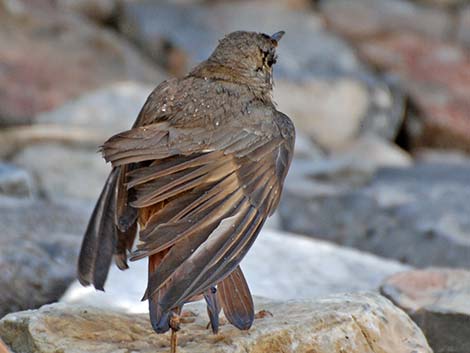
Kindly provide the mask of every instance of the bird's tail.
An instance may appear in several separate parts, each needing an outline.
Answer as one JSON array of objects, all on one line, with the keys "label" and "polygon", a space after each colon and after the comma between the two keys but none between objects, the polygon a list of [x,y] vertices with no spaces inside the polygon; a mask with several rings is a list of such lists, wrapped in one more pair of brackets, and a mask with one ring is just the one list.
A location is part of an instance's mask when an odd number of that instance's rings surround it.
[{"label": "bird's tail", "polygon": [[[179,313],[182,308],[175,308],[172,310],[163,310],[159,304],[160,300],[166,292],[167,285],[169,284],[165,284],[154,293],[148,293],[149,289],[147,291],[143,299],[148,299],[149,305],[149,311],[151,324],[156,333],[163,333],[167,332],[170,328],[170,320],[174,312],[175,313]],[[149,256],[149,266],[148,270],[149,280],[149,288],[151,279],[153,274],[157,268],[160,264],[163,258],[166,254],[168,250],[165,250],[156,254]]]},{"label": "bird's tail", "polygon": [[103,290],[117,242],[118,235],[115,221],[116,187],[119,174],[119,169],[114,169],[108,177],[91,216],[82,244],[78,262],[78,279],[82,285],[87,286],[92,284],[96,289]]}]

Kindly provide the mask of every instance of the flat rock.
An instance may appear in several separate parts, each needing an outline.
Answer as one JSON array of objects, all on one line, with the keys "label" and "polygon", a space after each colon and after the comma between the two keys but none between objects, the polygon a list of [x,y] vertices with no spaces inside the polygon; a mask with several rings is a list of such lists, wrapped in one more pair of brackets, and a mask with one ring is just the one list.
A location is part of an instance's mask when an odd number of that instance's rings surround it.
[{"label": "flat rock", "polygon": [[91,207],[78,204],[64,203],[53,203],[24,199],[0,197],[0,223],[2,227],[0,239],[0,301],[0,317],[10,312],[32,308],[55,301],[61,296],[71,281],[75,278],[77,256],[82,236]]},{"label": "flat rock", "polygon": [[109,165],[105,163],[100,153],[97,152],[98,146],[94,149],[85,149],[78,147],[70,147],[55,143],[52,144],[42,144],[29,146],[20,151],[13,160],[13,163],[27,170],[31,173],[35,181],[35,188],[41,195],[53,200],[61,200],[65,198],[72,198],[83,199],[95,202],[111,169]]},{"label": "flat rock", "polygon": [[[250,251],[241,264],[251,290],[254,295],[283,300],[318,297],[346,291],[375,290],[385,278],[392,274],[409,269],[407,266],[350,249],[339,247],[328,243],[264,228]],[[130,269],[123,272],[112,266],[104,292],[96,291],[92,288],[84,288],[77,281],[72,285],[61,300],[65,302],[91,305],[110,306],[132,312],[147,312],[147,302],[139,302],[147,285],[147,261],[130,262]],[[283,259],[281,267],[279,264],[279,259]]]},{"label": "flat rock", "polygon": [[0,65],[6,69],[0,71],[0,125],[9,125],[29,122],[37,113],[53,109],[68,100],[90,90],[123,80],[135,80],[156,84],[166,77],[134,48],[111,31],[99,27],[72,12],[63,11],[48,1],[23,3],[22,1],[2,0],[0,4],[0,20],[2,27],[0,34]]},{"label": "flat rock", "polygon": [[[213,336],[206,327],[208,322],[204,307],[200,305],[187,305],[195,314],[193,323],[184,324],[178,334],[179,352],[226,352],[237,353],[245,352],[258,353],[265,352],[368,353],[432,353],[420,329],[400,310],[379,294],[361,293],[358,294],[346,294],[315,300],[280,302],[263,301],[256,304],[257,310],[266,310],[273,314],[256,320],[252,328],[247,332],[240,331],[230,325],[223,325],[218,335]],[[45,306],[38,310],[11,314],[0,320],[0,337],[18,353],[79,352],[168,352],[169,335],[156,335],[152,330],[147,315],[131,315],[116,311],[100,309],[88,306],[75,306],[61,303]]]},{"label": "flat rock", "polygon": [[32,191],[32,182],[31,177],[25,170],[18,168],[13,165],[5,163],[0,162],[0,195],[12,196],[17,197],[27,197],[31,195]]},{"label": "flat rock", "polygon": [[[39,115],[37,119],[38,126],[50,127],[45,132],[50,131],[52,127],[61,129],[65,132],[79,131],[84,143],[80,144],[80,137],[74,140],[73,146],[65,137],[60,141],[53,136],[45,134],[43,138],[32,133],[30,139],[22,139],[17,142],[13,141],[7,141],[9,146],[17,146],[16,150],[10,152],[12,162],[30,172],[34,177],[39,192],[51,199],[61,199],[65,197],[71,197],[95,201],[99,194],[110,169],[98,152],[99,146],[110,137],[116,133],[129,129],[132,125],[147,97],[151,93],[152,87],[134,82],[120,82],[98,90],[87,93],[53,110]],[[89,136],[94,136],[94,142],[89,140]],[[0,141],[0,151],[2,145]]]},{"label": "flat rock", "polygon": [[96,90],[92,90],[81,95],[75,99],[71,100],[57,108],[37,115],[37,124],[51,124],[64,126],[72,128],[85,128],[91,131],[98,131],[104,136],[110,136],[116,133],[121,132],[130,128],[134,122],[141,108],[149,95],[158,82],[156,82],[152,85],[145,84],[134,81],[124,81],[111,84]]},{"label": "flat rock", "polygon": [[422,329],[435,353],[466,353],[470,351],[470,272],[465,270],[457,270],[434,268],[423,270],[414,270],[393,275],[387,279],[381,287],[381,292],[397,305],[406,311]]},{"label": "flat rock", "polygon": [[289,231],[335,242],[339,244],[356,248],[416,266],[437,266],[470,267],[470,225],[468,215],[470,211],[468,200],[470,196],[470,163],[467,158],[464,163],[423,163],[410,167],[396,167],[380,168],[377,174],[358,173],[357,169],[352,169],[353,173],[332,168],[328,174],[326,167],[319,170],[321,163],[317,163],[303,171],[293,166],[293,172],[288,176],[279,212],[282,227]]},{"label": "flat rock", "polygon": [[[322,18],[311,12],[289,10],[280,2],[270,2],[268,7],[264,1],[210,3],[212,4],[179,4],[149,1],[124,2],[119,17],[119,29],[157,61],[178,75],[183,75],[190,68],[209,56],[220,38],[229,32],[241,29],[273,33],[283,29],[286,33],[278,50],[279,60],[275,67],[274,99],[279,103],[279,109],[290,116],[298,128],[328,149],[334,149],[364,133],[373,133],[388,139],[394,139],[403,117],[403,96],[391,83],[373,73],[363,65],[349,46],[337,36],[326,30]],[[258,16],[262,10],[263,16]]]}]

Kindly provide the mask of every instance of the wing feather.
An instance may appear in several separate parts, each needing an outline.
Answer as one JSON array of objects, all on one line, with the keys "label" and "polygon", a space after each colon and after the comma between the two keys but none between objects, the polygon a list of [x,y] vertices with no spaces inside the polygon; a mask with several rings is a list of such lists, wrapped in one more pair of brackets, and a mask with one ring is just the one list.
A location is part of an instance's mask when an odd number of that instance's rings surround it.
[{"label": "wing feather", "polygon": [[[153,306],[158,306],[159,318],[174,308],[180,307],[192,297],[205,292],[212,304],[211,310],[215,316],[213,299],[208,291],[222,281],[221,298],[225,298],[226,309],[233,322],[240,327],[249,327],[253,319],[253,307],[247,285],[238,265],[256,238],[265,220],[277,205],[283,182],[292,156],[293,136],[288,125],[280,125],[282,117],[256,125],[242,124],[216,129],[185,129],[173,127],[166,121],[135,128],[115,136],[103,144],[104,157],[115,166],[132,165],[126,173],[125,188],[132,197],[129,204],[134,208],[144,210],[157,204],[164,205],[152,213],[139,234],[140,242],[130,260],[159,256],[159,264],[152,269],[144,299],[150,299]],[[230,306],[228,302],[232,300],[242,300],[241,307]],[[238,288],[243,292],[231,293]]]}]

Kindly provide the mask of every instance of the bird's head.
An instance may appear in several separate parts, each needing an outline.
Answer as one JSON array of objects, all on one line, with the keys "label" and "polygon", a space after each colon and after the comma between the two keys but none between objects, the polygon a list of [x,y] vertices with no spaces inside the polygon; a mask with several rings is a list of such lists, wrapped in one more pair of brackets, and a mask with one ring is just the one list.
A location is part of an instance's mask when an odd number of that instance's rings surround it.
[{"label": "bird's head", "polygon": [[219,68],[220,74],[229,75],[232,81],[236,81],[250,85],[254,88],[264,90],[269,93],[272,89],[272,69],[277,60],[276,49],[279,41],[284,34],[284,30],[271,35],[261,33],[241,31],[237,31],[229,34],[219,41],[219,44],[206,62],[209,66]]}]

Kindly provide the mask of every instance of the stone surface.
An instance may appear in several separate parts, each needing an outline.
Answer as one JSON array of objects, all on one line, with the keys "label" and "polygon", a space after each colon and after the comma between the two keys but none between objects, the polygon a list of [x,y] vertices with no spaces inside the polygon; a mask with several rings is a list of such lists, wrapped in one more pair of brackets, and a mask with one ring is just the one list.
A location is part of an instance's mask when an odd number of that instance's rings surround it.
[{"label": "stone surface", "polygon": [[32,191],[32,181],[30,175],[26,171],[16,167],[10,164],[2,163],[0,161],[0,195],[3,195],[19,197],[27,197],[31,195]]},{"label": "stone surface", "polygon": [[[254,295],[283,300],[292,299],[317,297],[345,291],[375,290],[386,277],[394,273],[407,270],[406,266],[353,250],[339,247],[328,243],[264,228],[250,251],[241,264],[251,290]],[[147,261],[131,262],[129,270],[121,271],[112,266],[104,292],[95,291],[92,287],[84,288],[77,281],[72,285],[61,300],[70,303],[106,306],[123,309],[133,312],[147,312],[147,302],[139,302],[147,285]],[[279,259],[282,259],[282,266],[279,266]]]},{"label": "stone surface", "polygon": [[66,203],[51,203],[23,199],[0,197],[0,269],[0,318],[7,313],[37,307],[57,300],[75,277],[77,256],[82,235],[91,209],[82,205]]},{"label": "stone surface", "polygon": [[[425,338],[415,324],[401,311],[384,298],[376,294],[363,293],[359,294],[346,294],[315,300],[280,302],[261,301],[256,304],[257,310],[268,310],[273,315],[257,320],[248,332],[243,332],[229,325],[222,325],[219,335],[213,336],[206,327],[208,322],[204,306],[191,305],[187,307],[196,314],[192,323],[184,324],[178,334],[179,352],[224,352],[237,353],[246,352],[257,353],[266,352],[305,353],[309,352],[324,353],[411,353],[432,353]],[[56,304],[42,307],[39,311],[22,312],[11,314],[0,321],[0,337],[18,353],[75,352],[121,352],[128,351],[151,352],[168,350],[169,335],[156,335],[152,330],[147,315],[131,315],[116,311],[104,310],[86,306],[72,306],[65,304]]]},{"label": "stone surface", "polygon": [[141,108],[154,87],[158,84],[157,82],[153,85],[148,85],[133,81],[115,83],[97,90],[90,91],[80,96],[53,110],[38,115],[37,120],[37,124],[49,124],[60,125],[73,128],[86,128],[95,132],[99,132],[105,136],[110,136],[116,133],[124,131],[130,128],[134,122]]},{"label": "stone surface", "polygon": [[[25,139],[16,143],[18,151],[9,157],[13,162],[29,171],[34,177],[39,191],[48,198],[55,199],[70,197],[87,199],[95,201],[110,170],[110,166],[105,163],[98,151],[99,145],[114,134],[129,129],[132,125],[147,97],[151,91],[152,87],[132,82],[123,82],[95,91],[86,94],[56,109],[38,116],[37,121],[42,126],[49,126],[60,127],[65,131],[79,131],[85,143],[91,136],[95,136],[95,143],[79,144],[80,138],[75,141],[76,146],[71,146],[68,140],[56,141],[53,136],[46,136],[42,140],[32,134],[29,142]],[[15,146],[15,141],[6,141],[9,146]]]},{"label": "stone surface", "polygon": [[352,2],[344,0],[323,1],[322,10],[331,29],[351,39],[363,60],[386,74],[397,78],[400,85],[410,97],[410,103],[404,128],[410,148],[429,147],[458,149],[470,152],[470,111],[468,86],[470,78],[470,61],[468,53],[464,46],[468,45],[469,21],[468,8],[452,11],[402,0],[361,0]]},{"label": "stone surface", "polygon": [[327,21],[331,27],[349,37],[362,37],[379,36],[389,32],[412,32],[435,38],[444,39],[449,35],[453,25],[453,19],[450,13],[438,8],[420,5],[408,0],[327,0],[321,2],[321,10],[325,16]]},{"label": "stone surface", "polygon": [[457,40],[461,42],[466,48],[470,48],[470,4],[466,5],[459,10],[458,17],[457,32],[456,34]]},{"label": "stone surface", "polygon": [[58,0],[57,5],[65,9],[76,12],[93,20],[97,22],[101,22],[105,23],[111,21],[117,9],[118,4],[118,0]]},{"label": "stone surface", "polygon": [[78,147],[70,147],[55,143],[53,144],[45,144],[33,145],[25,148],[14,157],[13,163],[27,170],[33,177],[35,181],[35,189],[43,196],[49,199],[56,200],[60,200],[67,197],[84,199],[92,201],[96,200],[111,169],[110,165],[106,164],[97,149],[85,149]]},{"label": "stone surface", "polygon": [[467,88],[470,81],[470,60],[467,52],[457,46],[409,34],[394,34],[382,39],[371,40],[361,45],[361,51],[368,60],[381,69],[391,72],[400,77],[402,83],[411,97],[415,106],[417,119],[410,119],[407,123],[407,131],[412,143],[418,146],[425,146],[455,148],[470,151],[470,107],[468,103],[470,96]]},{"label": "stone surface", "polygon": [[[403,98],[399,90],[394,89],[386,80],[375,75],[362,64],[348,45],[339,38],[326,30],[320,17],[312,13],[288,10],[281,4],[274,2],[268,5],[260,1],[217,3],[206,5],[179,5],[151,1],[127,2],[123,5],[119,18],[119,29],[144,49],[157,61],[175,73],[181,75],[198,62],[206,59],[224,34],[241,29],[273,33],[281,29],[287,31],[278,49],[279,59],[275,67],[274,99],[279,103],[279,109],[289,115],[298,127],[328,149],[334,149],[365,132],[373,132],[388,139],[394,139],[403,117]],[[260,19],[260,10],[264,14]]]},{"label": "stone surface", "polygon": [[29,122],[37,113],[51,109],[82,93],[117,81],[133,79],[156,84],[166,77],[129,44],[110,31],[96,26],[90,22],[69,12],[65,13],[46,2],[33,2],[5,1],[11,5],[0,8],[0,22],[2,26],[0,33],[0,64],[4,69],[0,70],[0,125],[8,125]]},{"label": "stone surface", "polygon": [[353,173],[339,173],[333,167],[330,173],[322,172],[320,163],[296,172],[295,163],[287,180],[279,211],[282,227],[289,231],[332,241],[344,245],[353,247],[417,266],[437,266],[470,267],[470,224],[468,216],[470,209],[468,201],[470,194],[470,163],[468,159],[463,163],[424,163],[408,168],[389,167],[380,169],[376,175]]},{"label": "stone surface", "polygon": [[465,353],[470,351],[470,272],[465,270],[456,270],[431,268],[424,270],[417,270],[396,274],[387,279],[381,287],[381,292],[397,305],[405,310],[422,329],[435,353]]}]

